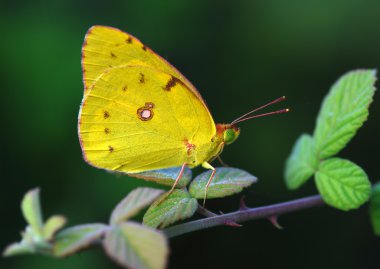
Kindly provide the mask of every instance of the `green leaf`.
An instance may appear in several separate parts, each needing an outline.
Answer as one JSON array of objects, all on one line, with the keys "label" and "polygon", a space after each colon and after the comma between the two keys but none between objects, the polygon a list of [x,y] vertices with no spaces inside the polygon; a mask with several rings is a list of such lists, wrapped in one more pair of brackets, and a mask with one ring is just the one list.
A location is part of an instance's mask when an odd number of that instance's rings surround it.
[{"label": "green leaf", "polygon": [[323,161],[320,165],[316,174],[316,181],[317,187],[324,201],[328,204],[336,208],[347,211],[348,210],[357,208],[363,204],[369,199],[371,191],[371,185],[365,172],[358,166],[350,161],[338,158],[333,158]]},{"label": "green leaf", "polygon": [[135,269],[161,269],[165,268],[167,262],[168,248],[167,240],[163,233],[148,227],[146,227],[130,221],[114,225],[106,234],[103,244],[105,250],[108,255],[118,263],[124,267]]},{"label": "green leaf", "polygon": [[71,227],[61,231],[56,236],[55,241],[53,247],[53,253],[55,256],[62,257],[70,255],[89,246],[89,245],[102,237],[107,230],[107,226],[103,224],[87,224],[85,225],[80,225]]},{"label": "green leaf", "polygon": [[317,156],[315,152],[314,142],[312,137],[307,134],[302,134],[299,138],[295,144],[290,156],[288,158],[286,163],[285,172],[285,180],[286,184],[289,189],[297,189],[303,184],[314,174],[316,170],[318,165],[318,161]]},{"label": "green leaf", "polygon": [[187,190],[181,189],[175,189],[169,197],[167,192],[153,203],[145,214],[143,219],[143,223],[148,226],[154,228],[162,228],[166,227],[175,222],[181,220],[191,217],[195,213],[198,204],[196,199],[191,197]]},{"label": "green leaf", "polygon": [[356,70],[343,75],[332,87],[329,94],[325,97],[317,119],[316,127],[314,134],[316,149],[320,159],[323,159],[334,155],[344,148],[364,122],[368,116],[368,107],[372,101],[375,89],[374,85],[376,78],[376,70]]},{"label": "green leaf", "polygon": [[25,230],[21,233],[22,235],[22,241],[13,243],[6,248],[3,253],[3,256],[11,256],[25,254],[39,253],[42,254],[51,254],[51,244],[43,238],[35,233],[31,226],[27,226]]},{"label": "green leaf", "polygon": [[35,236],[40,237],[42,238],[43,234],[43,221],[40,204],[39,195],[39,189],[37,188],[27,192],[24,197],[21,204],[22,213],[23,213],[25,219],[32,229]]},{"label": "green leaf", "polygon": [[[227,196],[235,194],[241,192],[244,188],[249,186],[253,183],[257,181],[257,178],[247,172],[240,169],[227,167],[217,167],[214,177],[208,189],[207,194],[207,198],[218,198]],[[189,190],[191,196],[198,199],[204,199],[205,193],[206,185],[211,175],[212,171],[207,171],[197,176],[191,183]]]},{"label": "green leaf", "polygon": [[370,215],[373,228],[375,234],[379,236],[380,236],[380,183],[377,183],[373,188],[370,203]]},{"label": "green leaf", "polygon": [[[168,186],[172,186],[174,183],[182,167],[174,167],[170,168],[156,170],[146,171],[146,172],[127,174],[132,177],[141,178],[149,181],[153,181],[159,184],[165,185]],[[192,178],[192,172],[190,168],[186,167],[185,168],[181,178],[178,183],[177,187],[180,188],[187,186],[190,181]]]},{"label": "green leaf", "polygon": [[36,252],[36,250],[33,245],[27,244],[26,245],[25,241],[20,241],[22,242],[17,242],[13,243],[6,247],[6,248],[3,253],[3,257],[8,257],[12,256],[28,254],[32,254]]},{"label": "green leaf", "polygon": [[61,229],[66,223],[66,219],[64,216],[56,215],[55,216],[51,216],[46,222],[43,228],[43,236],[45,240],[49,241],[53,239],[53,237],[57,231]]},{"label": "green leaf", "polygon": [[150,188],[137,188],[130,192],[116,207],[113,211],[110,219],[110,223],[113,224],[119,223],[124,221],[138,213],[140,210],[149,205],[160,196],[163,192],[163,190],[156,189]]}]

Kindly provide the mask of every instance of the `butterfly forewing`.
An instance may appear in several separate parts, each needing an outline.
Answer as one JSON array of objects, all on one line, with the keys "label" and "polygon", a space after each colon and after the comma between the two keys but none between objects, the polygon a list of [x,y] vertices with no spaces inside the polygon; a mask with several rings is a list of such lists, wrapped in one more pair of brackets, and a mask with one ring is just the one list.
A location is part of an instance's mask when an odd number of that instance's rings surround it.
[{"label": "butterfly forewing", "polygon": [[197,95],[202,103],[203,101],[200,95],[194,87],[179,71],[137,39],[131,35],[113,27],[103,26],[93,26],[87,32],[82,49],[82,60],[83,78],[86,92],[93,83],[106,69],[119,66],[130,65],[137,65],[148,66],[179,78],[187,87]]},{"label": "butterfly forewing", "polygon": [[110,170],[116,170],[130,173],[179,166],[188,160],[188,151],[186,147],[188,141],[198,145],[208,143],[215,133],[215,125],[207,109],[201,100],[178,78],[169,73],[146,66],[124,66],[110,68],[98,76],[83,100],[79,123],[79,133],[82,147],[86,160],[93,165]]}]

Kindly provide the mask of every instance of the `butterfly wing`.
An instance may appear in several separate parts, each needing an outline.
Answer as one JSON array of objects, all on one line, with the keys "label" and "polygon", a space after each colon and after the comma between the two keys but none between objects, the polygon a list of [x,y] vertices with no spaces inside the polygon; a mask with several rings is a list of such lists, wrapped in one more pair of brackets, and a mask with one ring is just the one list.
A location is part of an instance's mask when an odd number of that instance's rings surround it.
[{"label": "butterfly wing", "polygon": [[[136,65],[107,68],[93,83],[88,93],[84,96],[79,121],[79,133],[81,144],[85,159],[91,164],[97,167],[129,173],[132,173],[177,166],[189,161],[186,145],[187,141],[193,141],[198,144],[209,142],[215,134],[215,124],[202,100],[178,78],[169,73],[146,66]],[[194,166],[205,160],[199,160]]]},{"label": "butterfly wing", "polygon": [[138,39],[127,33],[115,28],[106,26],[93,26],[87,32],[82,49],[82,59],[83,79],[86,92],[98,77],[108,68],[129,65],[138,65],[151,67],[171,75],[179,79],[191,91],[198,97],[203,104],[207,107],[199,93],[191,83],[175,68],[145,45],[141,43]]}]

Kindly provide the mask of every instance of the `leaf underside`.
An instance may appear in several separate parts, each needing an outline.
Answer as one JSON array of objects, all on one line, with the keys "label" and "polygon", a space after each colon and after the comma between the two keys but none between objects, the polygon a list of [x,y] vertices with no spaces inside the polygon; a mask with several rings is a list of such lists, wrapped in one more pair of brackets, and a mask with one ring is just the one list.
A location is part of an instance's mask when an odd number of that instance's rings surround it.
[{"label": "leaf underside", "polygon": [[106,230],[107,226],[103,224],[87,224],[83,225],[80,225],[68,228],[63,230],[57,234],[54,242],[53,249],[53,253],[55,256],[62,257],[70,255],[91,245],[94,241],[98,240],[102,237]]},{"label": "leaf underside", "polygon": [[24,217],[29,225],[30,225],[32,229],[35,234],[41,237],[43,236],[43,220],[40,203],[39,194],[39,189],[37,188],[27,192],[24,197],[21,204],[21,207]]},{"label": "leaf underside", "polygon": [[[223,167],[218,167],[213,178],[211,183],[208,188],[207,193],[207,198],[219,198],[235,194],[241,192],[244,188],[249,186],[257,181],[256,177],[243,170],[237,168]],[[211,175],[212,171],[207,171],[197,176],[190,184],[189,191],[191,196],[198,199],[202,199],[205,197],[205,193],[206,185]]]},{"label": "leaf underside", "polygon": [[111,258],[124,267],[136,269],[161,269],[165,268],[168,252],[168,246],[166,237],[161,232],[145,226],[130,221],[114,225],[106,234],[105,238],[103,241],[103,246],[106,252]]},{"label": "leaf underside", "polygon": [[138,213],[142,209],[148,206],[162,194],[163,190],[156,189],[152,188],[137,188],[132,191],[116,206],[111,215],[110,223],[113,224],[122,222],[132,217]]},{"label": "leaf underside", "polygon": [[[145,172],[128,174],[129,176],[144,179],[148,181],[153,181],[159,184],[165,185],[168,186],[172,186],[174,183],[176,179],[179,174],[182,167],[174,167],[170,168],[155,170],[147,171]],[[177,185],[178,188],[186,187],[192,178],[192,172],[190,168],[186,167],[185,168],[181,177]]]},{"label": "leaf underside", "polygon": [[175,189],[171,195],[167,196],[168,193],[166,193],[153,203],[145,214],[143,219],[143,223],[148,226],[154,228],[162,228],[166,227],[175,222],[181,220],[191,217],[195,212],[197,208],[198,204],[196,199],[191,197],[187,190],[179,189]]}]

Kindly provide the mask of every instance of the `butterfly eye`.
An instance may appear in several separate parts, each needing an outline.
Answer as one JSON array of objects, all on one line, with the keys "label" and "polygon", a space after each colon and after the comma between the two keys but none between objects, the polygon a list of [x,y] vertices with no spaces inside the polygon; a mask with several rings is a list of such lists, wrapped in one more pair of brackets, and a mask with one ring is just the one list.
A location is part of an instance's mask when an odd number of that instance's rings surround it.
[{"label": "butterfly eye", "polygon": [[224,131],[224,141],[227,145],[233,143],[238,137],[240,133],[240,129],[229,128]]}]

